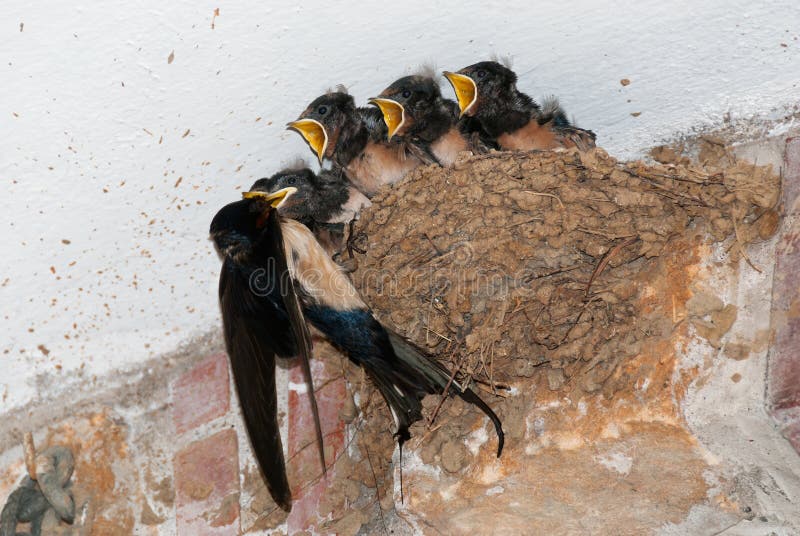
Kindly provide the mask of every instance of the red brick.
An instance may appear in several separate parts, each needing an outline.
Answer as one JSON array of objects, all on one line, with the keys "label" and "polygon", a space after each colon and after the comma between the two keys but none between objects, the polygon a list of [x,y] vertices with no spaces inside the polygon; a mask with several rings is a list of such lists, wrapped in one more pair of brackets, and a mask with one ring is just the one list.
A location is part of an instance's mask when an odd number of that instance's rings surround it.
[{"label": "red brick", "polygon": [[239,534],[240,528],[238,443],[236,431],[228,429],[202,440],[191,443],[177,453],[174,464],[176,497],[177,531],[178,535],[206,536],[233,535]]},{"label": "red brick", "polygon": [[[308,395],[301,386],[306,385],[299,362],[295,364],[290,371],[288,446],[289,458],[287,471],[293,491],[293,508],[287,520],[289,534],[298,532],[317,524],[317,515],[320,499],[328,491],[328,482],[324,479],[320,479],[321,469],[315,437],[314,424]],[[312,363],[312,372],[314,379],[326,454],[326,464],[329,468],[343,451],[345,442],[345,425],[339,416],[347,392],[341,371],[332,366],[325,366],[321,360],[317,360]],[[337,506],[340,513],[344,513],[345,503]],[[298,385],[298,389],[291,388]]]},{"label": "red brick", "polygon": [[776,261],[773,281],[772,298],[771,326],[775,334],[775,341],[769,354],[768,403],[771,414],[780,425],[785,435],[800,453],[800,359],[796,359],[800,352],[800,258],[800,210],[798,206],[800,199],[800,137],[787,140],[785,160],[784,188],[782,201],[785,211],[785,217],[776,250]]},{"label": "red brick", "polygon": [[784,429],[784,435],[790,442],[794,447],[797,452],[800,453],[800,419],[796,419],[795,421]]},{"label": "red brick", "polygon": [[177,380],[173,386],[173,416],[177,432],[180,434],[197,427],[227,413],[230,406],[230,394],[227,356],[223,354],[215,354],[205,359]]}]

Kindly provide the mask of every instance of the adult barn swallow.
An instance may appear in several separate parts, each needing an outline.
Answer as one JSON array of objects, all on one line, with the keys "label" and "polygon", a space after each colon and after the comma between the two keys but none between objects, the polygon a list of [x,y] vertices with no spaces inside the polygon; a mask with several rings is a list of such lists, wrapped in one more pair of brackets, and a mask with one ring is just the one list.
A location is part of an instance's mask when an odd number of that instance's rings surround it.
[{"label": "adult barn swallow", "polygon": [[289,123],[287,127],[301,134],[321,163],[325,159],[332,160],[336,166],[342,168],[350,181],[369,198],[373,197],[382,186],[397,182],[407,173],[422,164],[433,162],[412,145],[389,141],[380,110],[373,107],[356,107],[352,96],[343,91],[328,92],[314,100],[296,121]]},{"label": "adult barn swallow", "polygon": [[274,355],[289,356],[303,349],[308,332],[306,319],[355,363],[362,366],[388,404],[396,424],[396,436],[401,447],[410,436],[409,426],[421,418],[421,400],[426,394],[446,393],[458,396],[481,409],[494,424],[498,437],[497,457],[502,451],[504,436],[499,418],[475,392],[451,378],[450,372],[432,357],[382,326],[339,267],[321,247],[307,227],[294,220],[281,218],[277,209],[297,190],[291,186],[272,193],[253,191],[244,194],[245,198],[222,208],[212,220],[211,235],[224,259],[220,284],[220,294],[226,343],[247,429],[273,498],[285,509],[291,509],[291,494],[287,483],[276,412]]},{"label": "adult barn swallow", "polygon": [[456,102],[443,98],[437,81],[431,76],[423,75],[411,75],[400,78],[385,89],[378,97],[372,98],[369,102],[379,107],[387,128],[387,136],[390,141],[395,136],[418,146],[420,150],[432,155],[439,164],[446,166],[453,164],[459,152],[473,150],[464,123],[459,121],[459,110]]},{"label": "adult barn swallow", "polygon": [[595,134],[591,131],[572,126],[556,99],[549,99],[542,108],[530,97],[516,88],[517,76],[512,70],[494,61],[484,61],[464,68],[457,72],[444,72],[455,91],[461,114],[477,118],[488,135],[494,138],[502,150],[546,150],[577,147],[580,151],[595,147]]},{"label": "adult barn swallow", "polygon": [[291,510],[291,499],[277,417],[277,397],[275,381],[275,355],[283,357],[301,356],[308,386],[323,472],[325,465],[321,430],[310,371],[311,339],[305,322],[293,279],[284,277],[292,260],[286,256],[277,209],[295,189],[286,188],[271,194],[260,193],[224,207],[212,219],[210,233],[223,260],[219,286],[219,294],[225,342],[246,427],[257,460],[273,498],[280,507],[287,511]]},{"label": "adult barn swallow", "polygon": [[267,178],[258,179],[249,190],[272,193],[288,187],[296,187],[296,192],[281,205],[279,211],[282,216],[296,220],[307,226],[331,256],[341,252],[345,242],[345,228],[357,219],[361,210],[372,205],[369,199],[350,183],[340,168],[323,169],[317,174],[305,167],[296,167],[282,170]]}]

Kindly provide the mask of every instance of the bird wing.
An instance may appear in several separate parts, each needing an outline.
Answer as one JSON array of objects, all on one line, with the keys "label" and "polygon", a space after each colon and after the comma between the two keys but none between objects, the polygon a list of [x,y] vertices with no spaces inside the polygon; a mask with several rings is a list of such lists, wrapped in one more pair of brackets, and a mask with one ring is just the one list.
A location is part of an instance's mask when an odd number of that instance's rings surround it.
[{"label": "bird wing", "polygon": [[277,397],[275,381],[275,354],[264,325],[264,319],[276,314],[268,309],[273,306],[264,298],[260,298],[251,291],[249,278],[229,260],[225,258],[220,279],[219,292],[226,346],[245,424],[255,456],[264,476],[271,495],[278,505],[286,511],[290,511],[292,499],[286,474],[285,463],[277,415]]},{"label": "bird wing", "polygon": [[537,120],[540,125],[547,125],[556,135],[557,142],[560,146],[568,148],[574,147],[583,152],[595,147],[596,136],[594,132],[574,126],[568,119],[566,113],[559,103],[557,98],[551,96],[544,100],[541,110],[538,115]]},{"label": "bird wing", "polygon": [[307,386],[314,422],[319,455],[323,474],[327,473],[324,451],[323,438],[310,365],[310,361],[312,354],[312,341],[297,292],[297,283],[291,276],[288,266],[280,224],[280,217],[277,210],[273,210],[268,217],[272,220],[268,223],[270,228],[269,239],[274,241],[270,249],[274,251],[276,274],[282,274],[279,278],[280,290],[297,346],[297,354],[300,358]]},{"label": "bird wing", "polygon": [[425,165],[430,165],[432,164],[441,165],[441,163],[433,153],[428,145],[412,143],[405,143],[404,147],[406,154],[420,161]]}]

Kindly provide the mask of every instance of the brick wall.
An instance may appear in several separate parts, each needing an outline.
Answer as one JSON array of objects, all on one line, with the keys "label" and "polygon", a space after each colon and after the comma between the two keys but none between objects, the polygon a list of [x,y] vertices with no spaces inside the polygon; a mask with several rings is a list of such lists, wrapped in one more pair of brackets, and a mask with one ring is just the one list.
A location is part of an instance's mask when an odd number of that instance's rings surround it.
[{"label": "brick wall", "polygon": [[[290,535],[319,524],[320,501],[328,486],[328,479],[321,478],[321,471],[309,401],[301,368],[293,361],[288,372],[288,424],[286,437],[287,467],[294,500],[292,512],[287,517],[274,505],[261,482],[247,444],[249,440],[239,420],[238,408],[225,354],[216,354],[205,358],[175,381],[172,386],[172,409],[176,435],[174,462],[177,528],[179,534],[234,535],[277,525],[285,521]],[[321,359],[312,363],[317,398],[325,443],[325,456],[328,467],[342,452],[345,445],[345,426],[339,415],[346,393],[345,383],[341,373]],[[240,513],[240,497],[244,495],[260,497],[251,522],[242,521]],[[240,473],[248,472],[257,477],[240,483]],[[239,462],[240,442],[248,458]],[[345,506],[341,505],[327,505],[341,511]],[[234,427],[225,424],[234,421]]]},{"label": "brick wall", "polygon": [[779,237],[777,249],[772,298],[772,314],[773,344],[770,352],[767,403],[770,412],[785,436],[800,453],[800,138],[791,138],[787,141],[783,173],[784,181],[783,203],[785,219]]}]

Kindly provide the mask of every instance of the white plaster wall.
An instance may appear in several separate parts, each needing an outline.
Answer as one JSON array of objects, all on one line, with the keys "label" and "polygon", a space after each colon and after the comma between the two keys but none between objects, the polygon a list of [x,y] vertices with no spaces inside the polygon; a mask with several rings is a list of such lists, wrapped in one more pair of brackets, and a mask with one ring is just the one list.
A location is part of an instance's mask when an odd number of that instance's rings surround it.
[{"label": "white plaster wall", "polygon": [[[282,130],[311,100],[331,85],[344,82],[361,102],[424,61],[452,70],[495,54],[512,56],[522,87],[537,97],[555,92],[580,125],[597,131],[600,144],[617,156],[628,157],[676,133],[721,124],[723,117],[777,116],[800,100],[800,7],[795,0],[764,2],[719,0],[683,2],[480,2],[473,0],[445,3],[415,0],[382,4],[349,5],[318,1],[300,2],[151,0],[76,2],[5,0],[0,19],[0,221],[2,227],[0,412],[23,405],[44,392],[54,376],[87,389],[120,376],[108,374],[158,355],[215,326],[219,322],[216,295],[218,260],[207,238],[207,227],[217,207],[238,197],[237,192],[299,154],[310,155],[297,135]],[[214,8],[221,10],[211,29]]]}]

